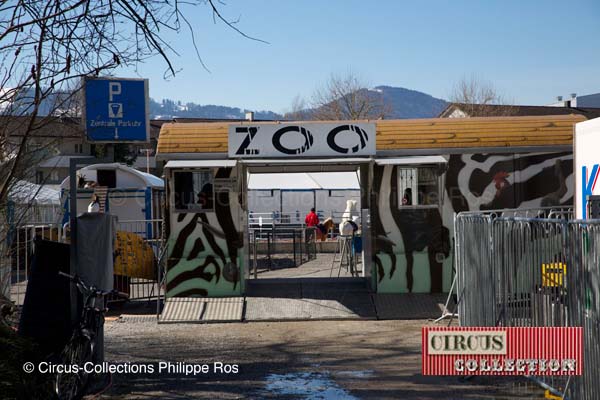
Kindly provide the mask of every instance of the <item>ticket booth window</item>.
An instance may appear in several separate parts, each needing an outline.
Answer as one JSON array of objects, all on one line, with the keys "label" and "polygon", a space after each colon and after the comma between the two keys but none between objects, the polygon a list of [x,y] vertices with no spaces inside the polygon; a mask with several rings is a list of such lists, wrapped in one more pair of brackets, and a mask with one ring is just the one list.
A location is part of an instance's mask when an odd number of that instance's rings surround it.
[{"label": "ticket booth window", "polygon": [[173,176],[174,188],[173,192],[175,209],[176,212],[201,212],[212,211],[214,208],[214,191],[213,187],[214,181],[213,172],[210,170],[198,170],[196,171],[174,171]]},{"label": "ticket booth window", "polygon": [[438,207],[440,203],[440,178],[438,172],[438,168],[434,166],[420,166],[418,167],[398,167],[398,200],[399,208],[408,207]]}]

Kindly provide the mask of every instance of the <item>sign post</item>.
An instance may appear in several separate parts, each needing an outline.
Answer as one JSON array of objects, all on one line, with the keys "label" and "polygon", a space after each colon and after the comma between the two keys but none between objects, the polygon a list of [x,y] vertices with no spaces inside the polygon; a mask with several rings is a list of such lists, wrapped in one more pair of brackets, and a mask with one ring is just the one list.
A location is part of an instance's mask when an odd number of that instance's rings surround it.
[{"label": "sign post", "polygon": [[[149,142],[150,125],[149,120],[149,92],[148,79],[106,78],[87,77],[83,78],[83,88],[82,121],[88,142],[103,143],[122,143]],[[98,160],[94,158],[70,159],[70,227],[71,231],[70,260],[70,272],[75,275],[79,270],[77,231],[77,193],[78,189],[76,173],[78,165],[102,162],[109,162],[113,160]],[[71,290],[71,321],[78,321],[78,292],[72,285]],[[104,358],[103,343],[103,328],[101,327],[97,337],[98,347],[94,355],[94,362],[102,362]],[[97,285],[97,281],[87,283]]]}]

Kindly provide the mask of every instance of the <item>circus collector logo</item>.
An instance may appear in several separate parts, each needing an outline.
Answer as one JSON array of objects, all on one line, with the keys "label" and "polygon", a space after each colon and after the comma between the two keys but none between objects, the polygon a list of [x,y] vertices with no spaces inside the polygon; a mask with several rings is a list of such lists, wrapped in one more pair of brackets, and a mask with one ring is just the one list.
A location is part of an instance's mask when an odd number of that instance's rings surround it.
[{"label": "circus collector logo", "polygon": [[422,374],[428,375],[581,375],[583,360],[583,332],[582,327],[422,327]]},{"label": "circus collector logo", "polygon": [[368,156],[375,155],[375,123],[308,123],[298,124],[260,123],[249,125],[229,126],[229,157],[234,158],[303,157],[316,157],[331,156],[335,157],[354,156]]}]

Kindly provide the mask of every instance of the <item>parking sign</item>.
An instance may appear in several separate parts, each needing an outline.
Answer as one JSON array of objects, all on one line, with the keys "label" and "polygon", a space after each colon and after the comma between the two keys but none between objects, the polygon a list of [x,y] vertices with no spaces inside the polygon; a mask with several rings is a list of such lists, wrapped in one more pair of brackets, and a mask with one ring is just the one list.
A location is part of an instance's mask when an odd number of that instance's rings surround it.
[{"label": "parking sign", "polygon": [[104,78],[84,78],[84,114],[83,119],[88,141],[109,143],[120,142],[149,142],[149,114],[148,79]]}]

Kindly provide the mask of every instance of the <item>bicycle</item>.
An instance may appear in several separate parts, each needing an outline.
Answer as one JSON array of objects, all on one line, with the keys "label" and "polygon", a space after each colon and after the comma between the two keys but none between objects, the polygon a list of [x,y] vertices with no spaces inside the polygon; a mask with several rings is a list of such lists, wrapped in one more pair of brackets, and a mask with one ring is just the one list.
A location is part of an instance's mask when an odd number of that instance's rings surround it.
[{"label": "bicycle", "polygon": [[80,399],[85,393],[89,383],[89,374],[84,367],[88,362],[92,362],[94,358],[96,342],[99,330],[104,325],[104,316],[107,310],[105,306],[105,297],[112,294],[121,295],[119,291],[105,291],[99,290],[94,286],[89,286],[77,275],[73,276],[59,271],[60,275],[67,278],[77,285],[78,290],[83,294],[83,307],[80,321],[60,355],[61,362],[64,367],[62,372],[57,372],[55,383],[55,391],[59,399]]}]

